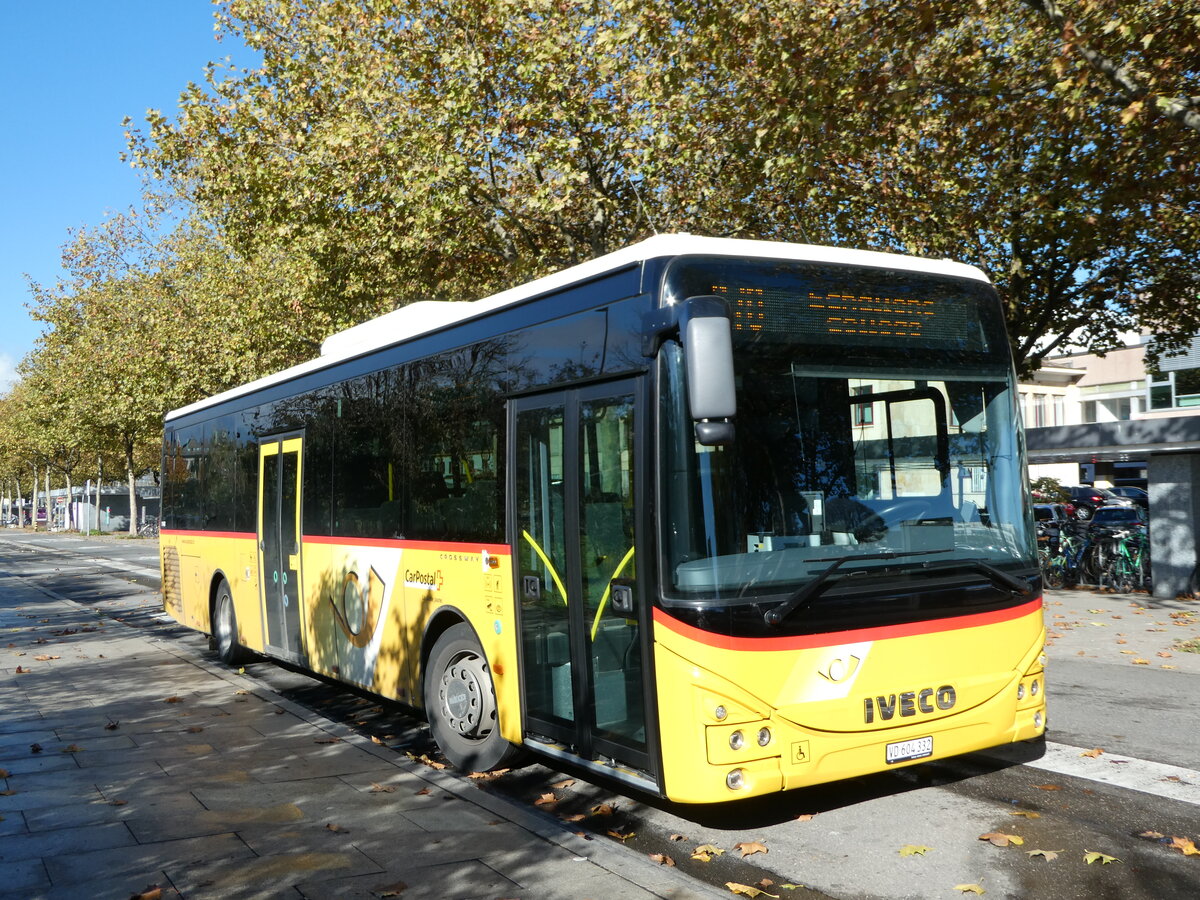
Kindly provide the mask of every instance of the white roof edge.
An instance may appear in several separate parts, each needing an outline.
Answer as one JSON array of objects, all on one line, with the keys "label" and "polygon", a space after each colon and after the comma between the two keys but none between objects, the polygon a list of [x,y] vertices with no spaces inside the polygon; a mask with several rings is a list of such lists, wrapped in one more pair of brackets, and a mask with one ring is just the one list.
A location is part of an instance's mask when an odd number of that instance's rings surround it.
[{"label": "white roof edge", "polygon": [[212,396],[166,414],[167,421],[334,364],[382,348],[599,275],[610,270],[656,258],[684,255],[755,257],[849,265],[896,268],[988,282],[987,276],[977,267],[945,259],[934,259],[882,252],[754,239],[720,238],[680,233],[657,235],[627,247],[475,301],[416,301],[325,338],[319,357]]}]

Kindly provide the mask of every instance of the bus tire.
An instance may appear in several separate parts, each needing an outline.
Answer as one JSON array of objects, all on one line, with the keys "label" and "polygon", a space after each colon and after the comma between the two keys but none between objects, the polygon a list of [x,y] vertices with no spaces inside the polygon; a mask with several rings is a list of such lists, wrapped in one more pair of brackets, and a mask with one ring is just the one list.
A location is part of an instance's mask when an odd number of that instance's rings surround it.
[{"label": "bus tire", "polygon": [[238,629],[230,585],[223,578],[218,585],[212,612],[212,646],[220,660],[228,666],[236,666],[248,661],[252,656],[238,640]]},{"label": "bus tire", "polygon": [[483,772],[510,765],[521,756],[521,750],[503,738],[499,729],[494,688],[487,661],[471,627],[465,623],[458,623],[445,631],[435,642],[426,667],[423,689],[426,714],[434,740],[450,763],[464,772]]}]

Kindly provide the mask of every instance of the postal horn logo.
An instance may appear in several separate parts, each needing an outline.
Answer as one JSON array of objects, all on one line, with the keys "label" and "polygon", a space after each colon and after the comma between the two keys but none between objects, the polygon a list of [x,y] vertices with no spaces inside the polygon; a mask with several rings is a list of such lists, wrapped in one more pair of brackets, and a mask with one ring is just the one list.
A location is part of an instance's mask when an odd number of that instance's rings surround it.
[{"label": "postal horn logo", "polygon": [[386,584],[372,566],[368,572],[364,583],[356,571],[348,571],[344,577],[339,597],[336,587],[328,598],[333,609],[335,621],[353,646],[361,648],[369,644],[375,632],[383,602]]}]

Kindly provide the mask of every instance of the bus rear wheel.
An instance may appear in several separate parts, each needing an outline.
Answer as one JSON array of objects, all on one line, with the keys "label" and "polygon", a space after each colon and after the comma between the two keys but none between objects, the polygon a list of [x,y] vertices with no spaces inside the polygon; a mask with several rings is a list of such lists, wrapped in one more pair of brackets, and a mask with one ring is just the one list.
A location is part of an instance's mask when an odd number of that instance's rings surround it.
[{"label": "bus rear wheel", "polygon": [[250,660],[250,653],[238,640],[238,631],[231,590],[227,581],[222,579],[217,589],[217,595],[213,606],[211,627],[212,631],[212,646],[221,661],[228,666],[239,665]]},{"label": "bus rear wheel", "polygon": [[503,738],[499,731],[495,693],[490,671],[478,641],[469,625],[461,622],[451,627],[437,639],[430,655],[424,680],[424,699],[426,713],[434,739],[445,756],[457,768],[465,772],[486,771],[511,765],[521,757],[521,750]]}]

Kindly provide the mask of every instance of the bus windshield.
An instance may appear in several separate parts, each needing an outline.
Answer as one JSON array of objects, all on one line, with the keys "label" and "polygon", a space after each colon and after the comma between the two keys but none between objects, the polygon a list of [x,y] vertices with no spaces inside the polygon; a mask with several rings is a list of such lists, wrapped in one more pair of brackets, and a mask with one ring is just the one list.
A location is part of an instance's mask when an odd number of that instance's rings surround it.
[{"label": "bus windshield", "polygon": [[905,273],[761,263],[697,263],[667,275],[675,296],[726,293],[733,313],[738,412],[732,445],[707,447],[694,441],[677,348],[665,354],[662,403],[665,602],[747,603],[798,591],[836,564],[837,578],[955,569],[1021,574],[1032,569],[1034,554],[1024,490],[1023,442],[1007,341],[993,292],[987,284]]}]

